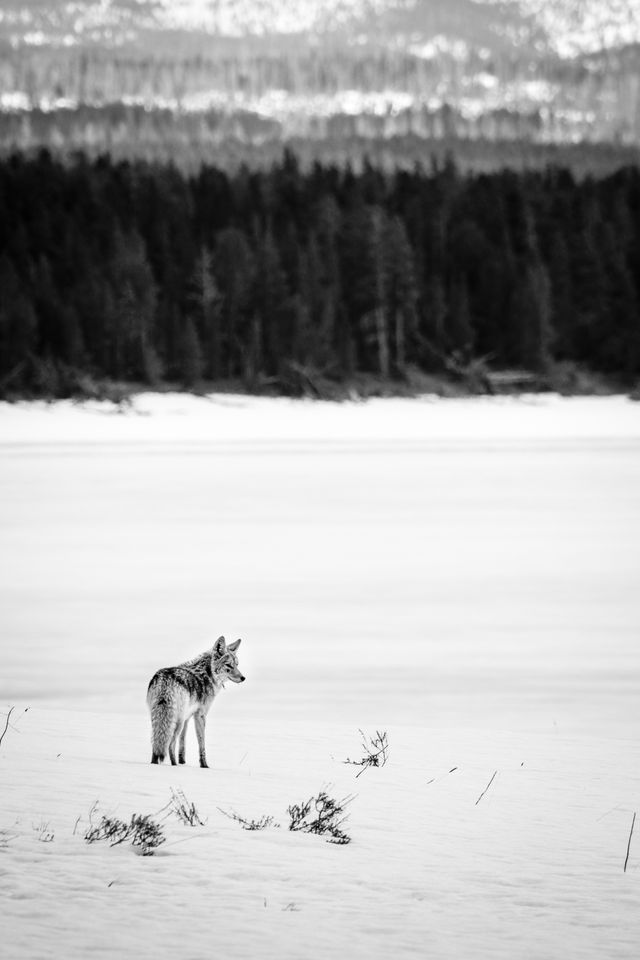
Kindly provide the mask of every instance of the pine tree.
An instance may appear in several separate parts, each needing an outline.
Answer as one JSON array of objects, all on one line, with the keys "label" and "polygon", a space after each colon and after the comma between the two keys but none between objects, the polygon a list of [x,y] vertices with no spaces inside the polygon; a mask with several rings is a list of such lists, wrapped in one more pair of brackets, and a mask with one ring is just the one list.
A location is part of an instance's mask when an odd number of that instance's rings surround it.
[{"label": "pine tree", "polygon": [[458,363],[467,363],[471,358],[474,348],[475,336],[470,309],[467,285],[464,277],[458,277],[453,284],[449,299],[449,311],[446,323],[446,338],[448,351]]},{"label": "pine tree", "polygon": [[37,355],[37,334],[38,324],[37,315],[33,303],[25,292],[21,292],[14,300],[5,306],[9,332],[9,349],[8,353],[13,365],[19,366]]},{"label": "pine tree", "polygon": [[215,279],[222,298],[220,306],[220,317],[223,331],[226,362],[223,373],[229,378],[240,374],[246,377],[247,363],[253,368],[253,346],[254,327],[251,314],[253,303],[253,288],[255,273],[255,259],[245,233],[237,228],[227,228],[218,234],[215,245],[213,267]]},{"label": "pine tree", "polygon": [[598,326],[598,352],[603,366],[613,372],[619,372],[632,377],[640,373],[640,320],[639,299],[624,252],[614,231],[614,226],[608,223],[602,232],[600,247],[605,280],[605,294],[610,323],[603,323],[601,317]]},{"label": "pine tree", "polygon": [[254,310],[261,319],[262,335],[262,371],[268,376],[277,376],[281,360],[291,358],[293,317],[291,311],[286,279],[277,247],[272,232],[268,231],[258,242],[254,286]]},{"label": "pine tree", "polygon": [[419,330],[420,351],[419,358],[421,364],[430,370],[437,370],[442,368],[444,358],[448,349],[446,326],[448,308],[442,276],[435,274],[428,285],[423,298],[423,314]]},{"label": "pine tree", "polygon": [[84,340],[78,314],[74,305],[70,303],[59,307],[59,320],[61,331],[62,346],[61,357],[68,365],[78,369],[84,367],[85,357]]},{"label": "pine tree", "polygon": [[187,316],[184,322],[182,334],[181,355],[182,380],[187,388],[192,388],[201,380],[205,364],[203,357],[201,345],[196,326],[191,316]]},{"label": "pine tree", "polygon": [[606,280],[596,241],[590,229],[584,229],[576,236],[572,237],[570,250],[572,302],[575,321],[573,336],[573,358],[587,363],[592,362],[597,366],[597,328],[607,314],[606,293]]},{"label": "pine tree", "polygon": [[371,273],[373,309],[366,319],[372,321],[376,339],[378,371],[383,378],[387,379],[390,373],[391,359],[389,320],[387,305],[388,275],[387,250],[385,246],[386,218],[383,210],[377,206],[370,210],[370,227],[368,247],[367,251]]},{"label": "pine tree", "polygon": [[215,380],[219,379],[223,370],[222,331],[222,296],[215,279],[213,267],[213,253],[203,246],[197,258],[192,280],[192,292],[191,297],[199,319],[199,325],[204,333],[204,341],[207,347],[207,362],[205,368],[208,376]]},{"label": "pine tree", "polygon": [[5,254],[0,256],[0,375],[1,381],[12,387],[19,387],[26,373],[27,363],[37,353],[38,339],[38,318],[27,287],[22,283],[11,259]]},{"label": "pine tree", "polygon": [[136,232],[117,235],[114,255],[111,266],[112,286],[114,295],[112,324],[112,356],[113,372],[116,378],[143,379],[147,381],[154,376],[157,368],[157,357],[153,341],[157,291],[142,239]]},{"label": "pine tree", "polygon": [[415,273],[414,256],[403,222],[396,217],[388,223],[385,236],[386,252],[386,286],[385,297],[390,327],[393,332],[393,344],[394,364],[396,372],[401,375],[405,372],[408,352],[413,353],[417,323],[417,311],[418,291]]},{"label": "pine tree", "polygon": [[551,314],[552,322],[555,333],[555,351],[559,359],[567,359],[575,354],[575,339],[576,321],[571,274],[571,267],[568,248],[564,235],[560,230],[556,229],[551,245],[548,268],[551,287]]},{"label": "pine tree", "polygon": [[376,311],[382,310],[383,300],[383,285],[381,281],[380,264],[381,232],[379,215],[374,213],[360,202],[356,202],[343,219],[337,240],[340,260],[340,288],[343,292],[342,304],[346,327],[340,330],[341,356],[342,365],[348,370],[355,364],[366,369],[380,369],[384,364],[384,336],[380,342],[381,325],[378,320]]},{"label": "pine tree", "polygon": [[552,360],[551,347],[553,340],[553,331],[551,323],[551,287],[546,267],[539,261],[528,264],[516,290],[512,305],[512,360],[527,370],[543,373],[547,372]]},{"label": "pine tree", "polygon": [[64,353],[63,330],[60,322],[62,307],[53,279],[51,265],[47,257],[42,254],[31,268],[31,286],[33,302],[38,318],[38,349],[40,353],[54,357],[62,358]]}]

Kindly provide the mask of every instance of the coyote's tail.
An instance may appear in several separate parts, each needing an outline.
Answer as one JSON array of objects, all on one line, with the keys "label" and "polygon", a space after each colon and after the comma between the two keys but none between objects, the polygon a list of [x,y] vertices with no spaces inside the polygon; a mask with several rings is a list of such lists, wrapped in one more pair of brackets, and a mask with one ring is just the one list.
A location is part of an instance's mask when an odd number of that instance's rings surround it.
[{"label": "coyote's tail", "polygon": [[152,681],[148,693],[147,699],[151,716],[151,725],[152,763],[158,763],[164,761],[168,750],[175,724],[174,711],[169,697],[164,693],[162,682]]}]

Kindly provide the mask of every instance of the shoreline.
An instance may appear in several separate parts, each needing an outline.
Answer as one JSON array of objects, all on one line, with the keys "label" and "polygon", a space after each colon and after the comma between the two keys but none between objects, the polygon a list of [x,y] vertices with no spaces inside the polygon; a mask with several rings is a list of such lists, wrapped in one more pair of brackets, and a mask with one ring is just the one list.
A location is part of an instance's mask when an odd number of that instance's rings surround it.
[{"label": "shoreline", "polygon": [[132,443],[252,445],[282,443],[286,445],[323,444],[385,445],[492,442],[503,443],[585,441],[640,441],[640,405],[624,395],[597,397],[564,397],[557,394],[525,394],[517,396],[486,396],[445,399],[431,395],[413,398],[372,398],[366,401],[323,401],[216,393],[199,396],[185,393],[145,392],[137,394],[125,405],[103,400],[74,401],[70,400],[0,402],[0,446],[77,443],[87,444]]}]

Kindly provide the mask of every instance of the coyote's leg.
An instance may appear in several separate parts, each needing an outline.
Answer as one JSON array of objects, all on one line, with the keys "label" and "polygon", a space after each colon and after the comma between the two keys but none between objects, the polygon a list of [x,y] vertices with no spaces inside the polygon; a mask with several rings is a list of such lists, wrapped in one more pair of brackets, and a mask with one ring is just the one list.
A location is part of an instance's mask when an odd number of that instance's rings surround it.
[{"label": "coyote's leg", "polygon": [[199,750],[200,767],[208,768],[205,749],[205,726],[206,716],[203,711],[198,711],[194,716],[195,727]]},{"label": "coyote's leg", "polygon": [[180,721],[178,721],[172,734],[171,739],[169,745],[169,756],[171,765],[176,765],[175,751],[175,747],[181,727]]},{"label": "coyote's leg", "polygon": [[186,733],[189,719],[188,717],[185,721],[180,734],[178,760],[179,764],[185,764],[185,749]]}]

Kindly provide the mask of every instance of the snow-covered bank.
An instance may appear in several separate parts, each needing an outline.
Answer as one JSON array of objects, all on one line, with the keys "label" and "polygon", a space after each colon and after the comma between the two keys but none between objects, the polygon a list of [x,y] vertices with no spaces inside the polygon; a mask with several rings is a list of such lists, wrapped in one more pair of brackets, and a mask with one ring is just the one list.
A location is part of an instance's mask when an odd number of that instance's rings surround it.
[{"label": "snow-covered bank", "polygon": [[374,399],[364,402],[321,402],[220,394],[200,398],[189,394],[146,394],[135,395],[130,405],[119,406],[106,402],[76,403],[72,401],[0,403],[0,443],[125,443],[142,442],[166,444],[194,442],[302,442],[397,441],[450,442],[485,440],[522,442],[541,441],[577,441],[596,438],[607,440],[640,440],[640,404],[622,396],[565,398],[554,395],[534,395],[522,397],[489,397],[449,400],[427,397],[420,399]]},{"label": "snow-covered bank", "polygon": [[[148,733],[144,717],[34,710],[19,718],[0,748],[2,850],[2,948],[12,960],[85,960],[88,956],[203,959],[212,956],[274,960],[411,957],[552,960],[632,960],[640,937],[640,862],[637,845],[632,847],[626,874],[623,868],[632,812],[638,805],[639,780],[633,742],[566,739],[555,734],[531,736],[389,728],[390,762],[359,777],[340,761],[358,752],[358,730],[332,724],[260,725],[236,723],[231,702],[211,715],[212,770],[196,768],[192,741],[188,767],[151,767],[145,752]],[[153,857],[138,857],[131,847],[84,842],[92,806],[94,822],[103,813],[128,819],[132,813],[156,813],[167,805],[171,788],[181,788],[207,823],[190,829],[165,811],[160,816],[168,839]],[[324,788],[337,798],[355,793],[346,827],[352,843],[334,847],[318,836],[288,832],[287,808]],[[272,814],[282,827],[247,833],[218,808],[253,818]]]}]

